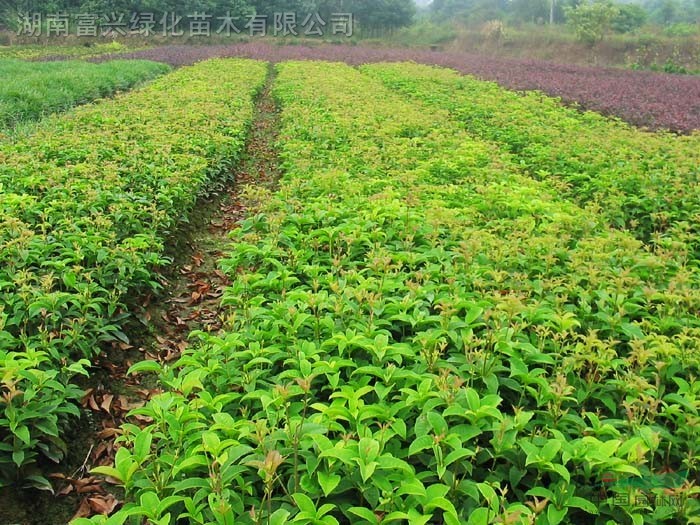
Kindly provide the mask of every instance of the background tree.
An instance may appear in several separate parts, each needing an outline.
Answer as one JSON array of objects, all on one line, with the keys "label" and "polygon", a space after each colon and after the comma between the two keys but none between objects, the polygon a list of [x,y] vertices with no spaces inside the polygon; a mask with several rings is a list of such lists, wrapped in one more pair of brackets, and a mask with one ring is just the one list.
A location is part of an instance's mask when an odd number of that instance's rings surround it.
[{"label": "background tree", "polygon": [[434,0],[430,7],[430,12],[433,20],[440,22],[457,21],[468,24],[478,24],[492,20],[501,20],[507,17],[507,13],[511,6],[511,0]]},{"label": "background tree", "polygon": [[606,2],[596,2],[592,3],[585,3],[573,8],[568,8],[565,10],[568,23],[574,28],[578,39],[591,45],[603,39],[611,28],[613,20],[619,15],[619,9],[615,6]]},{"label": "background tree", "polygon": [[367,29],[371,30],[382,29],[394,29],[410,25],[416,12],[416,6],[413,0],[348,0],[345,4],[344,12],[349,12],[353,13],[361,29]]},{"label": "background tree", "polygon": [[549,0],[513,0],[511,4],[511,20],[514,22],[525,22],[536,23],[547,19],[549,7]]},{"label": "background tree", "polygon": [[657,19],[663,24],[666,25],[673,23],[675,21],[677,13],[679,9],[679,3],[675,0],[664,0],[657,9],[656,14]]},{"label": "background tree", "polygon": [[643,26],[647,22],[648,14],[642,7],[636,4],[622,4],[618,6],[618,13],[612,21],[611,25],[613,30],[619,33],[628,33],[636,30]]},{"label": "background tree", "polygon": [[644,0],[642,6],[649,14],[649,20],[654,23],[660,25],[668,25],[680,23],[691,24],[700,24],[700,0]]},{"label": "background tree", "polygon": [[[516,25],[523,22],[530,23],[543,23],[550,20],[551,11],[552,5],[549,0],[511,0],[508,10],[508,21]],[[566,19],[564,12],[565,7],[574,7],[578,4],[579,0],[556,0],[554,3],[554,24],[562,24]]]}]

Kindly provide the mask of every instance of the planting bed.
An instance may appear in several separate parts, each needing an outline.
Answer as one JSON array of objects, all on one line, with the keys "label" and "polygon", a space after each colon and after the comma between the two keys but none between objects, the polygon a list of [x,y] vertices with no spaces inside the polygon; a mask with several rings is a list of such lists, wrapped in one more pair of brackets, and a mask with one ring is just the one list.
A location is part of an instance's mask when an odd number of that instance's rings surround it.
[{"label": "planting bed", "polygon": [[470,77],[462,76],[451,70],[402,63],[365,66],[363,70],[393,88],[431,106],[447,110],[471,133],[504,147],[513,157],[513,161],[526,168],[532,176],[545,180],[554,179],[563,184],[563,192],[582,205],[595,205],[614,227],[629,229],[640,240],[654,243],[681,257],[700,258],[697,226],[700,222],[700,134],[681,137],[670,134],[645,132],[592,112],[583,113],[562,106],[555,100],[536,93],[516,93]]},{"label": "planting bed", "polygon": [[0,128],[7,128],[28,120],[33,120],[49,113],[66,109],[72,106],[90,101],[129,89],[168,71],[169,67],[161,63],[146,61],[117,61],[96,65],[77,61],[46,63],[34,63],[17,60],[0,60]]},{"label": "planting bed", "polygon": [[0,305],[0,373],[3,395],[0,420],[0,485],[14,481],[47,488],[48,482],[37,469],[37,462],[47,459],[58,461],[65,455],[67,444],[61,439],[82,394],[70,381],[75,375],[86,374],[86,368],[107,342],[127,342],[122,327],[129,318],[126,305],[133,293],[159,287],[156,270],[169,262],[163,256],[163,242],[190,213],[198,195],[208,189],[215,178],[229,169],[239,156],[252,115],[252,100],[265,78],[266,68],[261,62],[241,61],[214,61],[178,71],[141,90],[52,118],[29,138],[0,145]]},{"label": "planting bed", "polygon": [[44,60],[49,59],[83,58],[108,53],[122,52],[128,50],[127,46],[115,41],[107,43],[85,43],[81,45],[20,45],[0,46],[0,59]]},{"label": "planting bed", "polygon": [[468,134],[448,113],[407,98],[345,64],[291,62],[278,65],[273,92],[281,108],[279,143],[283,173],[278,191],[259,190],[248,197],[259,205],[233,233],[234,245],[220,266],[232,283],[222,298],[224,325],[219,333],[194,331],[195,345],[174,363],[142,362],[132,366],[131,374],[155,373],[166,391],[133,413],[138,419],[126,425],[114,466],[95,469],[124,485],[128,503],[111,518],[95,517],[75,524],[102,523],[344,523],[635,523],[690,522],[698,513],[697,462],[699,298],[697,276],[673,260],[649,253],[631,234],[607,228],[604,216],[562,199],[555,187],[522,174],[511,156]]}]

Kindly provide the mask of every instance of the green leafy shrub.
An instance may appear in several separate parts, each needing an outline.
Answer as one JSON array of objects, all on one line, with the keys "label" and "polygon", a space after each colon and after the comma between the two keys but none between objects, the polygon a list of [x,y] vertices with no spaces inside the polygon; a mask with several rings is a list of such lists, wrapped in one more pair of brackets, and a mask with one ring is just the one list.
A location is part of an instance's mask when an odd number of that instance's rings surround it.
[{"label": "green leafy shrub", "polygon": [[35,488],[51,490],[50,484],[34,464],[40,454],[56,462],[61,461],[67,452],[68,446],[61,438],[68,418],[80,415],[77,407],[83,391],[69,382],[76,374],[87,375],[85,368],[89,363],[84,360],[59,368],[45,352],[0,352],[0,371],[3,377],[1,383],[3,400],[0,405],[3,409],[0,421],[3,439],[0,443],[0,486],[17,480]]}]

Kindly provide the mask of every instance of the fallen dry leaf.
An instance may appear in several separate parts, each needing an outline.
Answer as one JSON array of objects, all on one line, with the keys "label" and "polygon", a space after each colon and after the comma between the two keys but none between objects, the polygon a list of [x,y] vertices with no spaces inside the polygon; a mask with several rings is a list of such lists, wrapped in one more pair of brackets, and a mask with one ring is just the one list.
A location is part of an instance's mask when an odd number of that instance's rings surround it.
[{"label": "fallen dry leaf", "polygon": [[102,404],[101,402],[100,406],[105,412],[109,414],[111,406],[114,396],[113,394],[105,394],[102,399]]},{"label": "fallen dry leaf", "polygon": [[86,518],[92,516],[92,509],[88,501],[88,498],[84,498],[81,502],[79,508],[71,519],[71,521],[75,520],[79,518]]},{"label": "fallen dry leaf", "polygon": [[112,513],[120,503],[112,494],[107,494],[103,496],[95,496],[87,498],[88,499],[88,503],[93,513],[98,514],[108,515]]}]

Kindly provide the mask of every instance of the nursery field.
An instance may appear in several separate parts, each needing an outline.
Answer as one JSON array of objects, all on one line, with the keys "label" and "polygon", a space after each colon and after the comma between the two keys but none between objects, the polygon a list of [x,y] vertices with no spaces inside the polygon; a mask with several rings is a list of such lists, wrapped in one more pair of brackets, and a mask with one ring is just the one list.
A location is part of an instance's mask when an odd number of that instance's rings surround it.
[{"label": "nursery field", "polygon": [[[179,68],[136,90],[49,117],[34,133],[0,144],[0,485],[80,497],[74,525],[284,524],[651,524],[700,523],[700,380],[700,247],[697,242],[699,135],[644,131],[597,114],[577,111],[541,94],[520,93],[446,69],[412,63],[373,63],[358,67],[338,62],[218,58]],[[201,202],[217,202],[221,209],[205,222],[223,232],[217,246],[199,244],[195,236],[174,262],[169,246],[201,225]],[[118,370],[114,356],[145,344],[134,329],[138,317],[165,352],[146,347],[140,359],[128,358],[119,384],[106,385],[101,367]],[[78,417],[88,409],[103,416],[94,436],[75,436]],[[72,440],[91,440],[88,455],[62,471]],[[160,301],[181,306],[157,315],[176,329],[164,331],[145,309]]]},{"label": "nursery field", "polygon": [[456,53],[404,48],[369,47],[361,45],[295,45],[281,46],[259,41],[235,44],[206,46],[173,45],[102,56],[95,59],[128,58],[161,61],[177,66],[215,57],[243,57],[274,62],[289,60],[319,60],[344,62],[355,65],[379,62],[413,62],[452,68],[464,74],[483,80],[496,82],[507,89],[520,90],[536,90],[561,99],[568,104],[620,118],[634,125],[685,133],[700,129],[700,77],[693,75],[676,75],[611,68],[591,67],[556,63],[540,60],[512,59],[484,55],[476,53]]}]

